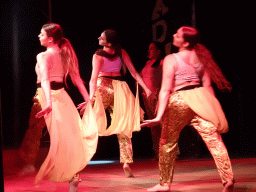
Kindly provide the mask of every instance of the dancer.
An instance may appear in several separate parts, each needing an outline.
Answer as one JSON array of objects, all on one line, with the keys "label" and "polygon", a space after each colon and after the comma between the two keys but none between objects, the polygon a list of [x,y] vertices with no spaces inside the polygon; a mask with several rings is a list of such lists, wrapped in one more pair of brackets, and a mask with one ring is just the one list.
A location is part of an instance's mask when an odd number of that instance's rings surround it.
[{"label": "dancer", "polygon": [[[140,73],[143,80],[152,93],[150,97],[147,97],[145,93],[142,94],[145,108],[148,118],[150,119],[154,118],[156,110],[157,102],[157,97],[161,86],[162,74],[162,66],[163,62],[161,45],[159,42],[153,41],[155,42],[150,43],[148,50],[148,60],[146,64]],[[159,158],[159,141],[161,134],[161,125],[159,124],[151,127],[151,132],[153,144],[153,149],[155,153],[155,157],[154,157],[157,161]]]},{"label": "dancer", "polygon": [[[50,137],[50,147],[49,152],[35,179],[35,186],[39,183],[41,179],[47,179],[54,182],[70,182],[69,187],[69,192],[77,191],[79,179],[78,173],[85,167],[95,153],[96,149],[98,136],[97,131],[97,126],[92,107],[89,99],[89,95],[84,85],[79,73],[79,69],[77,57],[69,40],[63,37],[62,28],[57,24],[52,23],[43,25],[39,38],[41,45],[47,48],[47,50],[38,54],[36,67],[37,81],[37,92],[35,98],[37,106],[36,110],[39,110],[35,116],[36,118],[40,118],[44,117]],[[83,118],[81,119],[79,114],[74,104],[69,96],[64,89],[64,85],[66,81],[67,75],[70,75],[72,81],[78,89],[87,103]]]},{"label": "dancer", "polygon": [[[103,49],[99,49],[93,56],[92,66],[93,68],[90,83],[90,99],[95,101],[94,108],[97,120],[100,136],[106,136],[114,134],[117,134],[120,150],[120,163],[123,163],[123,167],[126,177],[133,177],[129,164],[133,162],[133,155],[131,139],[133,131],[140,131],[140,121],[143,117],[143,111],[141,111],[139,104],[138,91],[135,99],[127,84],[123,79],[121,74],[125,67],[127,67],[133,77],[142,87],[145,91],[145,92],[148,97],[151,93],[134,67],[129,56],[125,50],[121,48],[118,35],[115,30],[105,30],[98,39],[99,41],[99,45],[103,46]],[[111,117],[111,125],[107,128],[105,109],[109,110]],[[83,104],[79,106],[82,108]]]},{"label": "dancer", "polygon": [[32,174],[36,172],[35,164],[36,162],[39,151],[40,145],[40,140],[42,136],[42,132],[44,127],[46,126],[45,122],[44,117],[38,118],[35,117],[38,112],[42,110],[41,106],[36,95],[36,96],[33,97],[32,102],[33,100],[33,105],[31,109],[29,121],[28,128],[23,139],[21,146],[19,150],[20,157],[22,161],[23,167],[21,171],[19,172],[19,176],[23,176]]},{"label": "dancer", "polygon": [[173,37],[173,45],[179,48],[179,53],[169,55],[164,59],[163,70],[163,76],[161,88],[159,95],[159,105],[156,117],[151,120],[145,120],[141,126],[152,126],[159,123],[161,119],[162,125],[162,132],[160,141],[159,156],[160,183],[147,191],[169,191],[171,186],[173,176],[175,159],[178,152],[178,143],[179,135],[184,126],[190,124],[197,130],[206,144],[214,159],[224,187],[223,191],[233,191],[234,182],[231,164],[228,153],[220,135],[228,131],[228,125],[223,111],[218,101],[214,95],[214,91],[211,85],[211,81],[215,82],[219,89],[226,89],[231,90],[230,83],[226,80],[218,66],[213,60],[209,51],[203,46],[197,43],[198,35],[197,30],[191,27],[181,27]]}]

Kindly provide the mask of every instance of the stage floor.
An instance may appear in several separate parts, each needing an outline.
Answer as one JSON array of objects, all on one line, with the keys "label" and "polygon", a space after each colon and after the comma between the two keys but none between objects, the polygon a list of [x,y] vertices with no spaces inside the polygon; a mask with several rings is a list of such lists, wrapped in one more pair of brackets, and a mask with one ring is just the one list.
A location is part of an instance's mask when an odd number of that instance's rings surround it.
[{"label": "stage floor", "polygon": [[[79,183],[78,192],[84,192],[88,191],[93,192],[141,192],[154,185],[158,184],[159,180],[158,162],[148,159],[135,159],[135,162],[131,165],[135,178],[126,178],[123,172],[121,163],[120,165],[118,161],[102,161],[91,161],[90,163],[80,174],[82,181]],[[180,160],[178,158],[176,165],[172,187],[172,192],[191,191],[216,192],[222,190],[222,184],[213,160],[212,159]],[[37,188],[33,185],[35,174],[18,178],[17,174],[20,169],[18,166],[9,166],[16,161],[11,159],[10,154],[7,158],[7,153],[4,153],[5,192],[20,192],[24,191],[29,192],[68,192],[68,183],[54,183],[47,181],[43,181]],[[256,158],[246,158],[242,159],[231,159],[236,182],[235,185],[235,192],[256,192]]]}]

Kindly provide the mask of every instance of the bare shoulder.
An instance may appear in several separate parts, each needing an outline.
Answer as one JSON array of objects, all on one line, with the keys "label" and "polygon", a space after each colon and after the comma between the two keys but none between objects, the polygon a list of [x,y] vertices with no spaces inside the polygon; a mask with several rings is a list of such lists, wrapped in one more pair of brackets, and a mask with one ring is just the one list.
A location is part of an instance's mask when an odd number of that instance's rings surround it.
[{"label": "bare shoulder", "polygon": [[95,54],[93,55],[92,64],[95,68],[95,66],[99,66],[103,65],[104,61],[102,56]]},{"label": "bare shoulder", "polygon": [[36,56],[37,60],[45,61],[48,61],[52,56],[52,54],[47,52],[48,51],[45,51],[40,53]]},{"label": "bare shoulder", "polygon": [[94,60],[98,60],[99,61],[103,59],[103,57],[99,55],[95,54],[94,53],[93,58]]},{"label": "bare shoulder", "polygon": [[163,59],[166,60],[174,60],[175,58],[174,54],[170,54],[168,55]]},{"label": "bare shoulder", "polygon": [[48,52],[44,51],[46,52],[42,52],[37,55],[37,61],[41,62],[40,61],[42,62],[43,61],[48,61],[50,58],[51,56]]},{"label": "bare shoulder", "polygon": [[121,49],[122,55],[123,56],[129,56],[127,52],[123,49]]},{"label": "bare shoulder", "polygon": [[37,55],[37,59],[40,59],[46,56],[46,52],[41,52]]},{"label": "bare shoulder", "polygon": [[121,49],[121,51],[122,53],[127,54],[127,52],[123,49]]},{"label": "bare shoulder", "polygon": [[166,65],[171,66],[176,66],[177,62],[176,58],[175,58],[174,54],[169,54],[171,55],[167,55],[164,59],[163,64],[165,67]]}]

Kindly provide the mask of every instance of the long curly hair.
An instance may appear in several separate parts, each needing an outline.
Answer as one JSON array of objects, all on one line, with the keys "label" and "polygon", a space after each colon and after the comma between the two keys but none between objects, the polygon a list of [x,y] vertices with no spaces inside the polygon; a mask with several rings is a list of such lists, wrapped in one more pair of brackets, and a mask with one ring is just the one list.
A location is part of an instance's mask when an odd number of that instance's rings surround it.
[{"label": "long curly hair", "polygon": [[214,60],[211,53],[210,52],[206,47],[201,44],[198,43],[199,39],[199,34],[197,30],[195,28],[191,27],[183,26],[182,29],[184,41],[189,43],[188,49],[195,49],[197,55],[200,61],[204,66],[204,68],[209,74],[212,82],[214,82],[218,88],[219,89],[224,91],[225,90],[231,91],[232,89],[231,83],[226,79],[221,70],[217,64]]}]

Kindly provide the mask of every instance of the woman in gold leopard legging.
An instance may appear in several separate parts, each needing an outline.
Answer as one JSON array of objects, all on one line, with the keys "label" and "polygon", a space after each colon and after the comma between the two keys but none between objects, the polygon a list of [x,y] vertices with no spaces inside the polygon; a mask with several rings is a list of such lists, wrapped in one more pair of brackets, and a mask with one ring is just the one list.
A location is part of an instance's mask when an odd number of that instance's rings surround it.
[{"label": "woman in gold leopard legging", "polygon": [[[143,118],[143,112],[139,106],[138,90],[135,98],[127,84],[123,79],[121,72],[123,67],[127,67],[129,71],[134,78],[142,87],[148,97],[152,93],[145,84],[138,72],[135,69],[127,52],[121,48],[117,32],[114,30],[105,30],[98,39],[100,44],[104,48],[97,50],[93,57],[92,65],[93,69],[90,81],[90,99],[94,101],[94,109],[97,121],[99,134],[101,136],[108,136],[113,134],[117,134],[120,151],[120,161],[123,165],[124,172],[127,177],[133,177],[129,164],[133,162],[133,155],[131,139],[133,131],[140,131],[140,122]],[[110,112],[111,118],[111,124],[107,129],[107,124],[105,111],[106,109]],[[83,107],[82,104],[79,108]]]},{"label": "woman in gold leopard legging", "polygon": [[146,126],[158,124],[161,119],[162,125],[162,131],[160,140],[159,157],[160,183],[147,191],[169,191],[171,186],[173,175],[175,161],[176,157],[179,152],[178,147],[178,141],[180,133],[184,126],[190,124],[195,128],[206,144],[215,161],[218,170],[224,186],[223,191],[233,191],[234,182],[232,169],[227,150],[221,138],[220,134],[228,131],[228,125],[223,111],[218,101],[214,95],[213,89],[211,85],[211,81],[215,82],[219,89],[231,89],[230,83],[226,80],[218,66],[213,60],[208,50],[203,46],[197,43],[198,35],[197,30],[191,27],[181,27],[173,37],[173,44],[179,48],[179,53],[169,55],[164,59],[163,68],[163,76],[161,89],[159,95],[159,105],[157,115],[154,119],[144,121],[141,126]]}]

